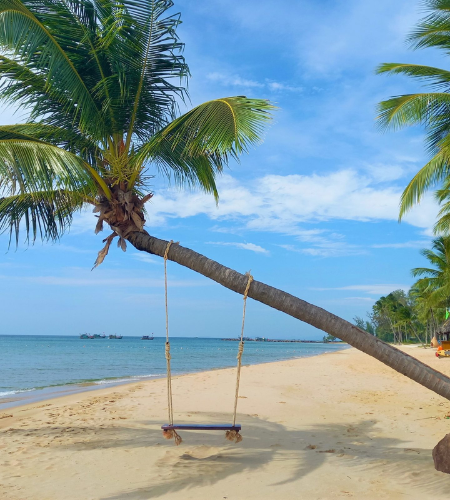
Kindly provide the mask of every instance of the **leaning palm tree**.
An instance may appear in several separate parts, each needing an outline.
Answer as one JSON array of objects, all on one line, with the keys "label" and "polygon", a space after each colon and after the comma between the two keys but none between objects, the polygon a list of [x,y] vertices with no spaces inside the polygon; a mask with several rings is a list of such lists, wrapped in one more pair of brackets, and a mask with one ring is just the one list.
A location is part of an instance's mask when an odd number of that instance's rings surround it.
[{"label": "leaning palm tree", "polygon": [[[145,204],[151,197],[149,179],[156,170],[179,183],[196,186],[218,197],[215,179],[230,159],[236,158],[259,140],[273,108],[269,102],[240,96],[217,99],[200,105],[183,115],[178,116],[178,104],[187,97],[183,81],[188,77],[188,68],[180,52],[183,47],[175,34],[180,18],[167,12],[172,6],[171,0],[0,0],[0,98],[29,110],[29,119],[24,124],[0,127],[0,227],[18,239],[22,230],[32,242],[39,236],[56,241],[70,226],[74,213],[89,204],[98,215],[97,232],[109,225],[111,231],[94,265],[103,261],[114,238],[124,251],[128,242],[139,250],[165,257],[204,275],[239,293],[245,293],[248,277],[179,245],[168,246],[168,242],[152,237],[145,229]],[[349,343],[450,400],[450,379],[335,315],[258,281],[252,281],[248,296],[310,324]]]},{"label": "leaning palm tree", "polygon": [[127,236],[134,231],[142,231],[145,223],[145,203],[151,196],[149,181],[155,169],[183,185],[196,185],[218,197],[215,178],[230,158],[236,158],[251,145],[258,142],[273,107],[268,101],[243,97],[227,97],[204,103],[181,116],[177,116],[178,104],[186,98],[185,81],[190,73],[181,52],[183,47],[176,34],[180,16],[170,14],[171,0],[58,0],[0,0],[0,46],[3,53],[0,57],[1,99],[29,108],[29,120],[24,124],[0,127],[0,179],[3,197],[0,203],[0,228],[7,229],[17,238],[23,229],[33,241],[39,234],[45,239],[57,240],[69,227],[74,213],[89,204],[98,214],[97,233],[107,224],[112,230],[95,264],[103,260],[113,239],[125,250]]},{"label": "leaning palm tree", "polygon": [[[431,158],[413,178],[402,194],[400,209],[400,220],[414,204],[419,202],[427,190],[444,182],[444,189],[437,193],[438,202],[443,202],[449,197],[450,185],[450,71],[429,66],[405,63],[384,63],[377,68],[377,73],[399,74],[420,80],[429,86],[429,92],[400,95],[379,103],[378,122],[383,129],[396,129],[417,124],[424,125],[426,132],[426,145]],[[450,46],[450,0],[424,0],[430,14],[422,20],[408,38],[413,49],[427,48],[429,47],[441,49],[448,55]],[[449,218],[444,216],[450,212],[450,205],[446,204],[439,215],[439,219],[436,225],[436,231],[449,231]]]}]

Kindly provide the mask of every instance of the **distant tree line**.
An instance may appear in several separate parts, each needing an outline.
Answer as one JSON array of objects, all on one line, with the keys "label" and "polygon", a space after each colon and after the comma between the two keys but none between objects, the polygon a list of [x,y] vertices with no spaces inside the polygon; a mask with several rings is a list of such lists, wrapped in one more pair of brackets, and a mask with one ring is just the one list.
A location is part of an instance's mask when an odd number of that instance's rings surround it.
[{"label": "distant tree line", "polygon": [[447,311],[450,305],[450,237],[440,237],[432,241],[432,249],[425,249],[420,252],[430,262],[430,267],[414,268],[411,272],[414,277],[420,277],[407,293],[403,290],[395,290],[385,296],[379,298],[367,314],[367,319],[356,316],[354,320],[355,325],[384,341],[394,343],[417,342],[428,344],[446,320],[448,315]]}]

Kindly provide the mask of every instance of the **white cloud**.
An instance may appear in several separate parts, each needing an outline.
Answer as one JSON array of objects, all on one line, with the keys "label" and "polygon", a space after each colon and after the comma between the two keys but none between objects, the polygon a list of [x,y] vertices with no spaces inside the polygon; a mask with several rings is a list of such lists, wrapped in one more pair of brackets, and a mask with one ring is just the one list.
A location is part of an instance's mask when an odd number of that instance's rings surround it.
[{"label": "white cloud", "polygon": [[[167,217],[178,217],[183,218],[201,214],[205,214],[214,220],[226,219],[228,220],[246,218],[246,228],[291,234],[301,236],[317,234],[321,231],[298,229],[298,223],[307,222],[328,221],[333,219],[366,221],[387,220],[397,220],[401,189],[394,186],[379,187],[375,179],[351,169],[345,169],[329,173],[305,175],[268,175],[249,181],[245,184],[228,175],[224,175],[219,181],[220,202],[217,208],[212,197],[199,192],[189,192],[172,189],[157,193],[147,207],[150,214],[149,225],[157,225],[164,222]],[[426,198],[422,203],[419,210],[413,210],[405,219],[408,223],[424,229],[431,227],[435,219],[437,208],[432,198]]]},{"label": "white cloud", "polygon": [[[231,228],[226,232],[233,232],[233,227],[245,230],[278,233],[292,236],[300,242],[309,243],[308,248],[298,249],[303,253],[321,256],[359,254],[365,252],[361,247],[347,244],[342,235],[319,227],[305,228],[305,224],[344,220],[373,222],[380,221],[397,221],[399,200],[402,191],[401,187],[380,185],[378,177],[371,176],[367,170],[362,173],[351,168],[322,174],[298,175],[268,175],[242,182],[227,174],[219,179],[220,202],[217,207],[212,197],[200,192],[193,192],[170,189],[157,192],[147,207],[149,214],[147,224],[151,227],[164,225],[170,219],[205,215],[214,221],[226,221]],[[431,195],[405,217],[405,222],[429,232],[436,218],[437,207]]]},{"label": "white cloud", "polygon": [[272,81],[273,82],[268,82],[267,85],[271,91],[280,91],[301,92],[305,89],[304,88],[300,86],[293,86],[278,82]]},{"label": "white cloud", "polygon": [[243,78],[237,75],[227,75],[222,73],[216,72],[207,74],[207,79],[216,82],[225,86],[253,87],[261,88],[265,86],[264,84],[256,81]]},{"label": "white cloud", "polygon": [[227,242],[207,242],[207,244],[217,245],[224,246],[232,246],[240,249],[249,250],[254,252],[259,253],[269,254],[270,252],[262,247],[258,245],[251,243],[228,242]]},{"label": "white cloud", "polygon": [[289,251],[319,257],[334,257],[366,254],[367,252],[364,248],[354,245],[347,244],[345,241],[338,241],[342,236],[335,233],[327,237],[308,238],[307,240],[300,238],[303,241],[307,241],[312,242],[315,246],[313,247],[299,248],[293,245],[285,244],[276,245]]},{"label": "white cloud", "polygon": [[399,243],[394,243],[376,244],[372,245],[372,248],[392,248],[396,249],[409,248],[423,248],[429,246],[430,242],[427,240],[419,240],[415,241],[410,241]]},{"label": "white cloud", "polygon": [[280,82],[267,80],[263,82],[243,78],[239,75],[216,72],[213,72],[206,75],[207,79],[223,86],[231,86],[247,88],[265,88],[274,92],[302,92],[304,89],[300,86],[291,85]]},{"label": "white cloud", "polygon": [[[15,281],[32,284],[55,286],[88,287],[95,286],[115,288],[164,288],[164,280],[153,276],[124,269],[117,273],[108,269],[98,269],[92,272],[84,268],[62,268],[60,274],[52,275],[29,276],[0,275],[0,279],[8,280],[8,282]],[[210,284],[207,281],[195,280],[176,280],[170,279],[170,287],[184,287],[205,286]],[[118,277],[119,274],[127,277]]]},{"label": "white cloud", "polygon": [[400,289],[407,292],[411,286],[402,284],[370,284],[368,285],[351,285],[342,287],[328,288],[312,288],[312,290],[323,291],[329,291],[333,290],[342,291],[359,291],[364,292],[370,295],[377,295],[375,296],[385,295]]},{"label": "white cloud", "polygon": [[333,304],[348,305],[349,303],[354,304],[355,302],[357,303],[361,303],[365,304],[369,303],[373,303],[377,300],[371,297],[361,297],[355,296],[357,297],[344,297],[337,299],[327,299],[322,303]]},{"label": "white cloud", "polygon": [[132,257],[142,262],[148,263],[151,264],[158,264],[159,262],[153,257],[146,253],[140,252],[142,253],[134,253],[133,252]]}]

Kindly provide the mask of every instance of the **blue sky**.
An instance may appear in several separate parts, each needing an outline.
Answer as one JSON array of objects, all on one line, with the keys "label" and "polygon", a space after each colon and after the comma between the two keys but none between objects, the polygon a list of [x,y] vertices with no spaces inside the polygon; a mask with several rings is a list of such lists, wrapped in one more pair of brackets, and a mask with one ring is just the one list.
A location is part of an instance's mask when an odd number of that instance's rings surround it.
[{"label": "blue sky", "polygon": [[[189,86],[193,106],[214,97],[241,95],[271,99],[279,108],[263,144],[228,169],[219,182],[220,206],[201,192],[178,190],[159,177],[154,180],[155,195],[149,207],[147,229],[155,236],[176,241],[242,272],[251,271],[255,278],[289,292],[350,320],[356,315],[364,316],[379,296],[412,285],[410,269],[424,264],[418,250],[429,244],[437,209],[430,196],[399,225],[397,221],[399,197],[408,180],[426,161],[421,128],[381,134],[375,125],[376,103],[388,97],[420,89],[419,84],[400,77],[375,76],[374,69],[380,62],[410,62],[446,66],[442,56],[434,50],[410,51],[404,39],[422,14],[420,1],[393,0],[277,0],[204,1],[179,0],[175,8],[183,14],[179,32],[192,75]],[[0,334],[77,334],[81,332],[164,335],[163,259],[141,254],[129,247],[126,254],[115,247],[100,268],[90,271],[103,239],[93,233],[95,218],[88,212],[78,215],[70,233],[58,244],[37,244],[7,252],[7,237],[0,236],[0,244],[5,253],[0,258],[2,320]],[[173,336],[238,336],[242,310],[241,297],[177,265],[169,263],[171,330]],[[280,338],[321,338],[324,333],[250,300],[248,306],[247,335]],[[0,108],[0,123],[14,123],[21,120],[13,108]]]}]

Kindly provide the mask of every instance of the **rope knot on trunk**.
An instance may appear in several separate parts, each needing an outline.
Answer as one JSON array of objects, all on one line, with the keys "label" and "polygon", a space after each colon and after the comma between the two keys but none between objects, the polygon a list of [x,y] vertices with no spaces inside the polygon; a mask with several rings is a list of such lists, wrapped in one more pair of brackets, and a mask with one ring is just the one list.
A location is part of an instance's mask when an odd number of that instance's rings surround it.
[{"label": "rope knot on trunk", "polygon": [[165,347],[165,357],[168,362],[171,358],[170,349],[170,343],[168,342],[166,342]]}]

